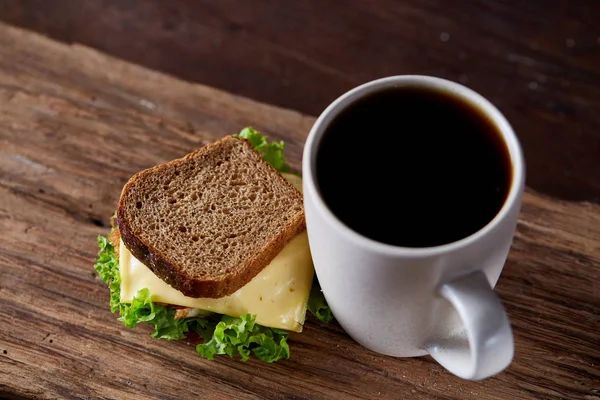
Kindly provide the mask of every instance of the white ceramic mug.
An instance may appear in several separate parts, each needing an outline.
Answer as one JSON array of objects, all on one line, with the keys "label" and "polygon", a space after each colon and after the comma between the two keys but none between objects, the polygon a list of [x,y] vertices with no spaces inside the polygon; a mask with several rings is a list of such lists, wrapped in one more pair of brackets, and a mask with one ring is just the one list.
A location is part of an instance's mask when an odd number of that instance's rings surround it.
[{"label": "white ceramic mug", "polygon": [[[524,185],[524,162],[520,145],[511,127],[499,110],[479,94],[457,83],[433,77],[407,75],[389,77],[366,83],[346,93],[332,103],[317,119],[306,141],[303,157],[303,189],[309,242],[317,276],[326,299],[337,321],[355,341],[376,352],[397,357],[413,357],[429,354],[450,372],[464,379],[477,380],[489,377],[505,369],[512,361],[514,350],[512,330],[505,309],[493,290],[508,255],[516,227]],[[398,247],[372,240],[350,229],[331,212],[319,192],[315,171],[317,147],[333,118],[356,100],[382,89],[401,86],[422,87],[450,93],[486,115],[496,127],[507,147],[512,167],[512,179],[506,201],[492,221],[475,233],[456,242],[435,247],[417,248]],[[402,110],[397,112],[401,124]]]}]

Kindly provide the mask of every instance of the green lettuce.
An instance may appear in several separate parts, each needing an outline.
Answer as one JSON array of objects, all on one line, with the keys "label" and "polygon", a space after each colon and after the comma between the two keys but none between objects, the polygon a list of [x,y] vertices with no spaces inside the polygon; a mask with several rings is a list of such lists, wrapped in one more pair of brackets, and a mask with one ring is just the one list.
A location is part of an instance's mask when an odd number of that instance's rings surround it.
[{"label": "green lettuce", "polygon": [[282,359],[286,359],[290,357],[289,347],[287,341],[288,333],[281,330],[273,328],[268,328],[255,323],[255,316],[248,314],[244,314],[237,318],[227,316],[223,316],[214,329],[212,338],[208,341],[201,345],[197,346],[197,351],[200,355],[212,360],[215,355],[222,354],[226,354],[232,357],[240,356],[242,361],[247,361],[251,353],[261,360],[268,362],[272,362]]},{"label": "green lettuce", "polygon": [[121,280],[118,268],[119,266],[119,262],[114,248],[107,237],[98,236],[98,245],[100,250],[94,267],[101,279],[109,286],[110,292],[110,302],[111,312],[114,312],[120,309],[120,288]]},{"label": "green lettuce", "polygon": [[155,329],[151,336],[158,339],[177,340],[185,338],[192,320],[180,319],[175,319],[175,309],[160,305],[154,304],[151,299],[151,293],[147,288],[139,291],[134,297],[131,304],[121,303],[120,316],[119,321],[123,322],[127,328],[135,328],[138,323],[143,322],[147,323],[153,326]]},{"label": "green lettuce", "polygon": [[283,141],[269,143],[266,136],[262,135],[261,133],[250,127],[245,127],[239,134],[233,135],[235,136],[247,139],[262,156],[264,160],[268,162],[279,172],[290,172],[290,167],[286,162],[283,155],[283,152],[285,145]]},{"label": "green lettuce", "polygon": [[322,292],[319,284],[315,276],[313,282],[307,306],[308,311],[312,313],[317,319],[325,323],[329,323],[333,318],[332,312],[328,305]]}]

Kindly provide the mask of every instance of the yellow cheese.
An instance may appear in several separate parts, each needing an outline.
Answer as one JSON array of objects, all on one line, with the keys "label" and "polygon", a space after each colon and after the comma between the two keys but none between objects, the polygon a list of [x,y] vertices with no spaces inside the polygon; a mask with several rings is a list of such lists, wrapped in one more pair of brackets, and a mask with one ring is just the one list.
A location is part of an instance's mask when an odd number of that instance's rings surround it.
[{"label": "yellow cheese", "polygon": [[287,180],[295,187],[301,192],[303,191],[302,186],[302,179],[300,176],[289,173],[282,173],[281,175]]},{"label": "yellow cheese", "polygon": [[314,271],[308,245],[307,233],[303,232],[290,241],[269,265],[247,284],[232,295],[217,299],[187,297],[164,282],[131,254],[121,240],[120,247],[119,265],[121,277],[121,302],[130,303],[137,292],[144,288],[149,288],[153,301],[169,304],[195,308],[237,317],[245,313],[255,314],[257,324],[300,332],[305,319],[306,307],[311,288]]},{"label": "yellow cheese", "polygon": [[[119,266],[121,278],[121,302],[130,303],[137,292],[144,288],[149,288],[153,301],[169,304],[200,309],[236,317],[248,313],[256,315],[256,323],[266,326],[300,332],[305,319],[306,307],[311,288],[314,271],[309,249],[307,234],[303,232],[288,243],[275,259],[247,284],[232,295],[217,299],[187,297],[164,282],[131,254],[120,240],[120,249]],[[294,183],[290,176],[285,176],[296,185],[301,185],[301,179],[297,176]]]}]

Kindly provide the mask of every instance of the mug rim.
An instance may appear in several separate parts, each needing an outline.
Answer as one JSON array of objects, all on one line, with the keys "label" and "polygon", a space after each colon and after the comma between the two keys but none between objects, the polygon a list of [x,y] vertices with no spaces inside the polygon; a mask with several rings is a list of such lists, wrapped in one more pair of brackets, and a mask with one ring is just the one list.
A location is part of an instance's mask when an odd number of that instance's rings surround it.
[{"label": "mug rim", "polygon": [[[305,196],[311,196],[317,207],[319,213],[333,226],[336,231],[358,245],[369,247],[386,254],[417,257],[434,256],[463,248],[477,241],[491,232],[504,220],[519,200],[524,187],[525,175],[525,168],[523,152],[519,141],[512,127],[501,111],[482,95],[463,85],[447,79],[425,75],[397,75],[377,79],[362,84],[344,93],[330,104],[319,116],[313,125],[304,146],[302,168]],[[493,219],[477,231],[456,241],[440,245],[427,247],[410,247],[398,246],[380,242],[360,234],[341,221],[331,210],[322,197],[315,180],[316,149],[327,127],[342,110],[359,99],[378,90],[392,87],[418,87],[445,92],[466,102],[486,116],[498,130],[508,152],[513,173],[508,193],[502,206]]]}]

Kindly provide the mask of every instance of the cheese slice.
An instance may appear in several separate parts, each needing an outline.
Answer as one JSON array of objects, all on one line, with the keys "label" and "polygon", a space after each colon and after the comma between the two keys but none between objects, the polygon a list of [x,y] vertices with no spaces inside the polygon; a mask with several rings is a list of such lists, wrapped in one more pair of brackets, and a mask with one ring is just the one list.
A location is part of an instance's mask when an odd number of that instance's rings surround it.
[{"label": "cheese slice", "polygon": [[246,313],[255,314],[257,324],[300,332],[305,319],[306,307],[311,288],[314,271],[308,245],[307,233],[303,232],[290,241],[271,263],[266,267],[246,285],[231,295],[219,299],[187,297],[161,280],[148,268],[133,256],[120,240],[119,266],[121,277],[121,302],[130,303],[137,292],[146,287],[151,293],[152,301],[200,309],[236,317]]},{"label": "cheese slice", "polygon": [[[275,258],[257,275],[247,284],[231,295],[219,299],[187,297],[160,279],[148,268],[133,256],[121,240],[120,245],[119,267],[121,278],[121,302],[130,303],[138,291],[145,288],[149,289],[153,302],[157,302],[199,309],[237,317],[245,313],[256,314],[256,322],[265,326],[301,332],[305,318],[307,302],[310,294],[314,272],[306,231],[293,238]],[[296,177],[295,182],[285,176],[296,185],[301,185],[301,179]]]}]

